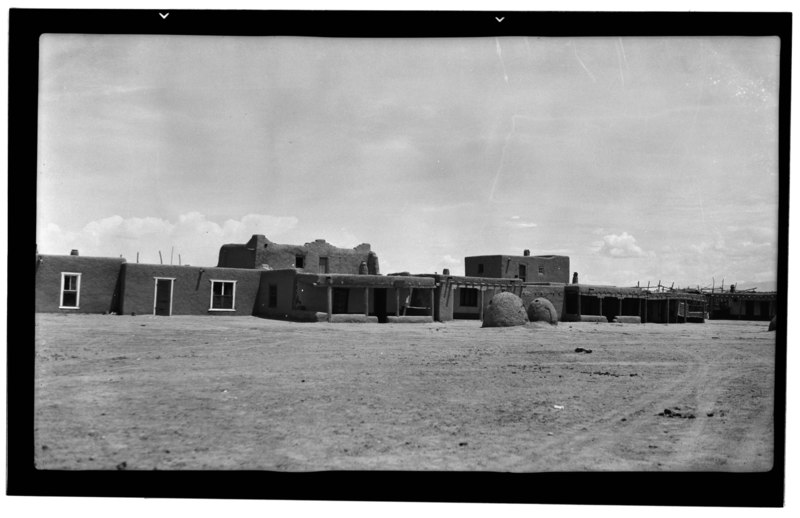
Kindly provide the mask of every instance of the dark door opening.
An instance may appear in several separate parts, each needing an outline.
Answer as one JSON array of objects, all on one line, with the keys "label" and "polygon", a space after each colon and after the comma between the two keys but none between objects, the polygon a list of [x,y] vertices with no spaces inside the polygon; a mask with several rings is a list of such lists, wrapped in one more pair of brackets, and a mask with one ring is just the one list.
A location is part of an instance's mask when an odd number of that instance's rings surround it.
[{"label": "dark door opening", "polygon": [[579,295],[577,291],[572,290],[565,292],[565,313],[571,315],[578,315],[578,297]]},{"label": "dark door opening", "polygon": [[387,302],[388,290],[385,288],[373,288],[374,310],[376,316],[377,316],[379,323],[385,323],[388,321],[387,316]]},{"label": "dark door opening", "polygon": [[622,311],[621,315],[626,316],[640,316],[640,299],[634,298],[624,298],[622,302]]},{"label": "dark door opening", "polygon": [[526,270],[526,265],[519,265],[518,272],[518,278],[525,282],[527,277]]},{"label": "dark door opening", "polygon": [[620,305],[620,299],[613,297],[604,297],[602,300],[602,314],[607,318],[608,322],[612,322],[615,317],[619,315]]},{"label": "dark door opening", "polygon": [[172,284],[173,280],[170,279],[156,279],[156,286],[154,315],[167,316],[171,315]]},{"label": "dark door opening", "polygon": [[760,304],[760,317],[763,319],[767,319],[765,320],[771,319],[772,315],[770,315],[770,302],[768,301],[761,301]]},{"label": "dark door opening", "polygon": [[345,288],[333,288],[332,299],[332,312],[336,314],[346,314],[348,311],[348,307],[349,289]]},{"label": "dark door opening", "polygon": [[600,315],[600,305],[599,298],[595,296],[581,295],[580,303],[581,315]]}]

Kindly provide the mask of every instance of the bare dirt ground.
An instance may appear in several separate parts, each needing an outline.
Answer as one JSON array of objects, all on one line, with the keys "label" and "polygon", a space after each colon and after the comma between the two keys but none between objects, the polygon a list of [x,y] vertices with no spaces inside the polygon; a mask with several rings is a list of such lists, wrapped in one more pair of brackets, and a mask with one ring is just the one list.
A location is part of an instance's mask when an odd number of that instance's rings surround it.
[{"label": "bare dirt ground", "polygon": [[35,457],[39,469],[256,469],[285,471],[348,470],[472,470],[530,472],[609,470],[664,471],[764,471],[772,468],[775,334],[767,331],[768,322],[709,321],[704,324],[606,324],[584,323],[534,324],[524,327],[482,329],[478,321],[423,324],[303,324],[244,317],[175,317],[76,315],[38,315],[36,322]]}]

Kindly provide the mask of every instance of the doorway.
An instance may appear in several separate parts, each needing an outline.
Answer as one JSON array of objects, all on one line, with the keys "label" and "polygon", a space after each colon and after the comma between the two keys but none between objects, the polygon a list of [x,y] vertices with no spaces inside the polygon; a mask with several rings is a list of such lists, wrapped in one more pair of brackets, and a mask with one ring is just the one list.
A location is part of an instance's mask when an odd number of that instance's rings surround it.
[{"label": "doorway", "polygon": [[346,314],[348,311],[348,307],[349,289],[345,288],[333,288],[332,299],[332,312],[335,314]]},{"label": "doorway", "polygon": [[163,316],[171,316],[172,310],[172,299],[174,279],[168,278],[155,278],[154,310],[153,314]]},{"label": "doorway", "polygon": [[385,323],[388,321],[387,316],[387,302],[388,290],[385,288],[375,288],[373,291],[374,311],[379,323]]}]

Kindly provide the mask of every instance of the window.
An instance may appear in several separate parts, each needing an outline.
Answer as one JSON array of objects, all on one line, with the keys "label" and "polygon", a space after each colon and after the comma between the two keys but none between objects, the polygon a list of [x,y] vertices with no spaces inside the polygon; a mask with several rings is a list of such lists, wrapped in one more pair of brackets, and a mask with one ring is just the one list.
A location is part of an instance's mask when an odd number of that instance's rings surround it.
[{"label": "window", "polygon": [[295,267],[300,269],[304,268],[305,257],[301,255],[297,255],[295,259]]},{"label": "window", "polygon": [[328,262],[328,258],[326,257],[320,257],[319,260],[319,273],[329,273]]},{"label": "window", "polygon": [[539,275],[544,275],[545,271],[545,270],[544,266],[540,266],[539,265],[538,270]]},{"label": "window", "polygon": [[62,272],[60,308],[63,309],[79,309],[80,281],[81,273],[72,273]]},{"label": "window", "polygon": [[268,307],[271,308],[277,308],[277,298],[278,300],[277,285],[275,284],[269,284]]},{"label": "window", "polygon": [[478,303],[478,289],[474,288],[460,288],[460,305],[464,307],[477,307]]},{"label": "window", "polygon": [[481,263],[480,262],[477,266],[477,271],[478,275],[483,274],[484,272],[484,265]]},{"label": "window", "polygon": [[210,310],[227,311],[231,311],[235,310],[235,291],[236,281],[230,281],[212,280],[211,299],[211,305]]}]

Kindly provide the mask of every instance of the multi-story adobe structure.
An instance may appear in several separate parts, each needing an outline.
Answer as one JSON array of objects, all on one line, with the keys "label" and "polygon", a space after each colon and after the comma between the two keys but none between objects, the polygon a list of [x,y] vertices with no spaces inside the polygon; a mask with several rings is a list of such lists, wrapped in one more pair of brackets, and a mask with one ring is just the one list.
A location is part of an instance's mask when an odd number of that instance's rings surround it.
[{"label": "multi-story adobe structure", "polygon": [[299,246],[273,243],[263,235],[254,235],[247,243],[222,245],[217,267],[129,263],[124,258],[80,257],[76,251],[64,256],[36,254],[36,311],[168,315],[248,315],[304,321],[344,321],[383,322],[480,319],[494,294],[507,290],[520,296],[526,305],[539,296],[552,301],[562,321],[605,321],[662,323],[703,322],[708,302],[711,318],[765,319],[775,314],[776,293],[726,293],[704,294],[681,290],[658,292],[635,288],[579,284],[576,277],[569,285],[569,257],[553,255],[490,255],[465,257],[465,276],[431,273],[380,275],[377,255],[366,242],[353,248],[338,248],[320,239]]},{"label": "multi-story adobe structure", "polygon": [[506,278],[520,279],[522,282],[559,283],[565,284],[569,282],[570,268],[569,257],[557,255],[541,255],[531,256],[529,250],[525,250],[522,256],[508,255],[497,255],[471,256],[465,258],[465,275],[471,277]]}]

